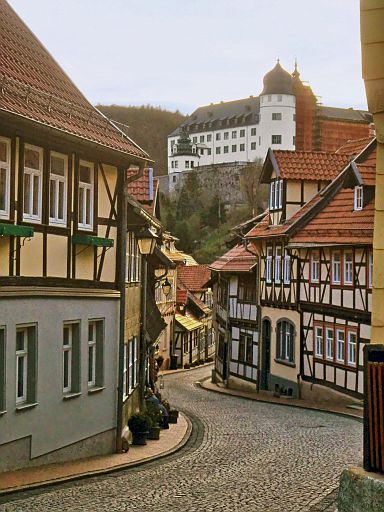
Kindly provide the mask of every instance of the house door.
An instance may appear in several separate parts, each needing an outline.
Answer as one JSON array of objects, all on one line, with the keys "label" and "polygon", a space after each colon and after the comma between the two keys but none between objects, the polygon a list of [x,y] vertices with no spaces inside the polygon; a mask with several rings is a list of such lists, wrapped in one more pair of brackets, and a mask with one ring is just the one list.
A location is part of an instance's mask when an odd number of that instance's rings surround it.
[{"label": "house door", "polygon": [[269,388],[270,364],[271,335],[271,324],[270,320],[266,319],[262,321],[262,360],[261,377],[260,388],[266,390]]}]

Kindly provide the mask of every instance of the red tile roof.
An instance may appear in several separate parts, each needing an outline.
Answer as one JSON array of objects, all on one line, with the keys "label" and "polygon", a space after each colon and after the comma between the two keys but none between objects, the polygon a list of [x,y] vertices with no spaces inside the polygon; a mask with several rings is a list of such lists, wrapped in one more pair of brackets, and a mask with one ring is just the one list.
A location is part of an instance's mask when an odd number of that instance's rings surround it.
[{"label": "red tile roof", "polygon": [[184,304],[184,306],[187,302],[188,291],[185,289],[179,289],[178,287],[176,294],[176,303],[179,304]]},{"label": "red tile roof", "polygon": [[[149,168],[145,168],[142,176],[136,180],[128,184],[128,193],[134,197],[137,201],[142,202],[150,202],[150,177]],[[130,169],[126,172],[128,177],[133,175],[138,171],[135,169]]]},{"label": "red tile roof", "polygon": [[375,186],[376,171],[376,167],[377,166],[364,163],[365,164],[357,164],[357,167],[363,180],[363,185],[368,186]]},{"label": "red tile roof", "polygon": [[290,239],[290,244],[301,243],[307,243],[354,244],[358,243],[367,244],[371,244],[373,240],[374,212],[374,198],[362,210],[354,211],[354,189],[341,189],[329,203],[313,218]]},{"label": "red tile roof", "polygon": [[206,289],[206,284],[210,278],[210,271],[207,265],[192,265],[190,266],[182,266],[178,267],[177,274],[178,281],[183,285],[189,290],[193,292],[196,291],[200,291]]},{"label": "red tile roof", "polygon": [[294,180],[298,180],[331,181],[342,171],[351,159],[351,155],[311,151],[302,151],[274,150],[272,153],[275,159],[282,178]]},{"label": "red tile roof", "polygon": [[[210,269],[221,272],[248,272],[252,270],[257,261],[257,256],[249,253],[241,243],[232,248],[226,253],[210,265]],[[253,246],[249,247],[251,251],[255,250]]]},{"label": "red tile roof", "polygon": [[336,152],[338,154],[345,154],[349,155],[356,156],[372,141],[376,137],[372,137],[356,139],[349,140],[339,148]]},{"label": "red tile roof", "polygon": [[5,0],[0,0],[0,110],[14,114],[115,150],[141,158],[149,158],[145,152],[101,113],[90,104],[48,52],[13,10]]}]

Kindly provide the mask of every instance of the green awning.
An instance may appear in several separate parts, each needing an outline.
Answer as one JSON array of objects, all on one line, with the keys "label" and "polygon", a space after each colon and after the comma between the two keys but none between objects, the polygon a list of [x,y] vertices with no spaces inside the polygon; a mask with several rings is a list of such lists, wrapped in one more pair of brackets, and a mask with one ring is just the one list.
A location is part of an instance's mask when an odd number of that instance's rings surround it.
[{"label": "green awning", "polygon": [[83,235],[77,234],[72,237],[72,243],[75,245],[98,246],[96,247],[114,247],[114,240],[109,238],[99,237],[94,236],[90,235]]},{"label": "green awning", "polygon": [[9,224],[1,223],[0,226],[0,236],[12,236],[29,238],[34,236],[34,228],[29,226],[24,226],[13,224]]}]

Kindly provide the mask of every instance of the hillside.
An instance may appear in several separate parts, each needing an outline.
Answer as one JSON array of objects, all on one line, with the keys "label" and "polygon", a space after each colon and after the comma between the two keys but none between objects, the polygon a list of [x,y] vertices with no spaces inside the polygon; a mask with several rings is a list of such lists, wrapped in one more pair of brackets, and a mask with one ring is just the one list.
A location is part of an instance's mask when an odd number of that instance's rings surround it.
[{"label": "hillside", "polygon": [[138,144],[149,153],[151,159],[155,160],[154,171],[155,175],[167,174],[167,136],[187,118],[178,111],[172,112],[148,105],[137,107],[133,106],[103,105],[97,105],[98,109],[111,119],[128,126],[128,128],[118,125],[123,130]]}]

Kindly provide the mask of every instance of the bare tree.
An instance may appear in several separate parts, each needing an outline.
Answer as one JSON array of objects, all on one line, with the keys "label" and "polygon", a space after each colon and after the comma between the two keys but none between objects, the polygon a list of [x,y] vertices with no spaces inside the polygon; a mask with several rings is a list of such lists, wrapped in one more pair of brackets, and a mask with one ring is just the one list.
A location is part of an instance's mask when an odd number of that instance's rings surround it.
[{"label": "bare tree", "polygon": [[253,216],[257,214],[260,210],[264,210],[268,197],[268,192],[267,185],[263,184],[260,184],[260,178],[263,165],[263,160],[260,157],[253,162],[244,167],[241,172],[240,179],[240,185],[245,198]]}]

